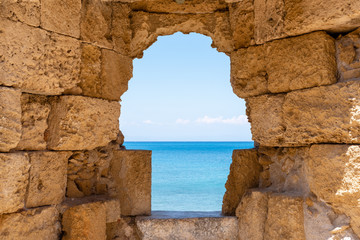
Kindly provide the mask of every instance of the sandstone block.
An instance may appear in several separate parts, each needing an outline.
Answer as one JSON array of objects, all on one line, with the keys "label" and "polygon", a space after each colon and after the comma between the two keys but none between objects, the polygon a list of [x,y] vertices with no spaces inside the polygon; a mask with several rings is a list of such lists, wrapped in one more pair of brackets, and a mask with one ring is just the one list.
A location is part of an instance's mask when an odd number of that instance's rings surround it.
[{"label": "sandstone block", "polygon": [[80,37],[80,29],[81,9],[82,5],[81,4],[81,0],[65,0],[67,1],[59,0],[47,0],[45,1],[41,1],[41,25],[44,29],[78,38]]},{"label": "sandstone block", "polygon": [[146,215],[151,215],[151,151],[129,150],[121,150],[119,151],[114,151],[114,155],[112,161],[110,169],[110,173],[116,185],[116,192],[112,193],[112,195],[117,196],[120,200],[121,210],[121,214],[125,216]]},{"label": "sandstone block", "polygon": [[106,210],[104,204],[97,202],[89,203],[76,206],[70,208],[65,211],[62,218],[62,229],[65,233],[62,239],[64,240],[69,239],[73,240],[82,239],[86,239],[101,240],[106,239]]},{"label": "sandstone block", "polygon": [[22,1],[12,0],[3,0],[0,6],[0,16],[4,18],[7,18],[14,21],[19,21],[36,27],[40,25],[40,0],[26,0]]},{"label": "sandstone block", "polygon": [[243,197],[241,201],[236,210],[236,216],[238,217],[239,231],[239,240],[249,240],[247,239],[256,240],[263,240],[263,236],[265,229],[265,224],[267,217],[268,206],[268,202],[269,194],[258,190],[249,190]]},{"label": "sandstone block", "polygon": [[71,154],[70,152],[31,152],[27,155],[29,155],[30,163],[31,165],[29,173],[30,174],[28,191],[26,201],[26,207],[28,208],[41,206],[58,204],[62,202],[65,197],[66,183],[67,176],[66,175],[67,169],[68,159]]},{"label": "sandstone block", "polygon": [[235,211],[242,197],[247,189],[257,187],[259,183],[259,177],[261,169],[261,166],[258,161],[258,154],[256,149],[245,149],[241,150],[233,150],[232,162],[230,168],[230,173],[227,181],[225,185],[226,191],[223,199],[222,212],[225,215],[235,215]]},{"label": "sandstone block", "polygon": [[22,117],[21,115],[22,130],[21,139],[16,148],[20,150],[46,150],[46,143],[44,138],[44,134],[48,126],[47,121],[50,110],[50,104],[47,97],[39,95],[22,94],[21,99]]},{"label": "sandstone block", "polygon": [[0,213],[9,213],[14,212],[24,207],[24,203],[27,186],[28,186],[29,168],[30,167],[28,158],[25,154],[17,153],[1,153],[0,158]]},{"label": "sandstone block", "polygon": [[120,107],[118,102],[111,102],[106,100],[77,96],[64,96],[60,97],[54,97],[51,101],[52,109],[49,116],[49,127],[47,135],[48,148],[54,150],[90,150],[100,146],[105,146],[112,140],[116,139],[118,131],[118,120],[120,113]]},{"label": "sandstone block", "polygon": [[37,208],[25,211],[19,213],[0,215],[0,238],[3,239],[30,240],[55,240],[59,239],[61,229],[59,221],[59,214],[57,210],[53,207],[48,207],[44,208]]},{"label": "sandstone block", "polygon": [[335,42],[333,38],[323,32],[316,32],[307,35],[279,40],[259,46],[250,47],[246,49],[241,49],[231,54],[231,82],[235,93],[240,97],[246,97],[260,95],[266,93],[275,93],[288,92],[294,90],[332,84],[336,82]]},{"label": "sandstone block", "polygon": [[7,152],[11,149],[16,147],[20,140],[21,134],[21,105],[20,100],[21,96],[21,92],[17,90],[9,88],[0,87],[0,117],[1,115],[0,122],[0,151]]},{"label": "sandstone block", "polygon": [[359,26],[360,20],[360,4],[358,1],[346,0],[340,2],[335,0],[306,0],[298,1],[294,0],[285,2],[278,0],[267,1],[263,0],[254,0],[255,16],[255,35],[256,43],[260,44],[273,39],[282,38],[288,36],[293,36],[316,31],[319,30],[328,30],[338,32],[345,32]]},{"label": "sandstone block", "polygon": [[112,21],[113,21],[111,31],[111,35],[113,42],[114,50],[126,56],[128,56],[130,51],[130,43],[132,40],[132,31],[130,22],[130,18],[131,8],[126,4],[119,3],[117,2],[113,2],[112,5],[113,12]]},{"label": "sandstone block", "polygon": [[[1,57],[0,66],[0,85],[13,86],[20,89],[24,92],[28,92],[37,94],[58,95],[69,89],[75,88],[79,81],[80,63],[80,42],[72,38],[48,32],[38,28],[31,27],[19,22],[14,22],[3,19],[0,23],[0,53]],[[43,1],[47,3],[53,1]]]},{"label": "sandstone block", "polygon": [[116,222],[108,223],[107,225],[107,229],[106,233],[107,239],[116,240],[139,240],[141,239],[137,232],[137,229],[134,217],[122,217]]}]

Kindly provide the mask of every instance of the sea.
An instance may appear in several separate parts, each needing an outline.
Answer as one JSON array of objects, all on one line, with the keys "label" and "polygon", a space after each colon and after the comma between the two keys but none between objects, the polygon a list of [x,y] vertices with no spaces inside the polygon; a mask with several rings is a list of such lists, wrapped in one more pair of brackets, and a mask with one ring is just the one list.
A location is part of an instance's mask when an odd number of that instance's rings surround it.
[{"label": "sea", "polygon": [[232,151],[235,149],[247,149],[255,147],[253,142],[124,142],[126,149],[131,149],[152,150],[152,211],[221,211],[222,202],[225,191],[225,184],[230,170],[230,166],[232,159]]}]

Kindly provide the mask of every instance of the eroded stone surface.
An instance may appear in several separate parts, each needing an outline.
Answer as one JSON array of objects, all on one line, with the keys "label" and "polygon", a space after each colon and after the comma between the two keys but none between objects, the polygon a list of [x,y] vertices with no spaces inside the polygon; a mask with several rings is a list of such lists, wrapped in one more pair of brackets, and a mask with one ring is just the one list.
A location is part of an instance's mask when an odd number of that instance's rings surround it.
[{"label": "eroded stone surface", "polygon": [[16,147],[20,140],[22,127],[21,122],[21,102],[20,100],[21,96],[21,92],[17,90],[10,88],[0,87],[0,117],[1,115],[0,122],[0,152],[7,152],[11,149]]},{"label": "eroded stone surface", "polygon": [[1,4],[0,5],[0,16],[14,21],[18,21],[23,22],[27,24],[35,26],[39,26],[40,24],[40,0],[25,0],[21,1],[13,0],[2,0]]},{"label": "eroded stone surface", "polygon": [[259,183],[259,177],[261,169],[261,166],[258,162],[258,154],[256,149],[248,149],[244,150],[233,150],[232,162],[230,168],[230,173],[227,181],[225,185],[226,191],[223,199],[222,212],[225,215],[235,215],[235,211],[243,195],[247,189],[257,187]]},{"label": "eroded stone surface", "polygon": [[49,118],[49,128],[47,134],[48,144],[48,148],[54,150],[90,150],[100,146],[105,146],[111,141],[117,139],[118,127],[119,125],[118,120],[120,113],[120,106],[118,102],[111,102],[106,100],[77,96],[63,96],[61,97],[54,97],[51,101],[52,110],[51,110]]},{"label": "eroded stone surface", "polygon": [[31,27],[19,22],[14,22],[3,19],[0,22],[0,85],[13,86],[27,92],[39,94],[56,95],[60,94],[66,90],[76,87],[79,81],[80,63],[80,43],[76,40],[72,38],[48,32],[38,28]]},{"label": "eroded stone surface", "polygon": [[137,232],[137,229],[134,217],[121,217],[117,222],[109,223],[107,225],[107,230],[106,234],[108,240],[139,240],[141,239]]},{"label": "eroded stone surface", "polygon": [[30,161],[31,166],[29,173],[30,174],[29,181],[29,186],[27,191],[26,206],[28,208],[41,206],[58,204],[62,202],[65,197],[66,183],[67,177],[66,175],[68,158],[71,154],[71,152],[30,152],[28,154]]},{"label": "eroded stone surface", "polygon": [[139,150],[120,150],[114,152],[113,158],[111,164],[110,173],[114,181],[116,188],[112,195],[116,196],[120,199],[121,209],[121,214],[125,216],[146,215],[151,215],[151,151]]},{"label": "eroded stone surface", "polygon": [[24,201],[26,190],[28,184],[29,172],[30,167],[28,158],[25,154],[21,153],[1,153],[0,156],[0,196],[0,213],[9,213],[14,212],[24,207]]},{"label": "eroded stone surface", "polygon": [[53,207],[48,207],[44,208],[36,208],[18,213],[2,215],[0,215],[0,239],[13,239],[24,240],[28,239],[35,240],[55,240],[59,239],[61,229],[59,221],[59,214],[57,210]]},{"label": "eroded stone surface", "polygon": [[277,93],[331,84],[336,82],[335,42],[333,38],[323,32],[317,32],[297,37],[284,39],[259,46],[250,47],[246,49],[241,49],[231,54],[231,82],[235,94],[242,98],[259,95],[266,93]]}]

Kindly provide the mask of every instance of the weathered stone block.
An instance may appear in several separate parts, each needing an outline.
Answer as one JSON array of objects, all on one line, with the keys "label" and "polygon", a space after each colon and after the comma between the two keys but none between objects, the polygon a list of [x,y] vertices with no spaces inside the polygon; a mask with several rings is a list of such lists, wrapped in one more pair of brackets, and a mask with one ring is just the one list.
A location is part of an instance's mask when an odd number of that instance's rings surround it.
[{"label": "weathered stone block", "polygon": [[126,56],[129,54],[130,50],[130,43],[132,40],[132,30],[130,24],[130,18],[131,8],[126,4],[119,3],[117,2],[113,2],[112,5],[113,11],[112,22],[111,35],[113,42],[115,52],[116,51]]},{"label": "weathered stone block", "polygon": [[41,27],[48,30],[77,38],[81,37],[80,36],[80,27],[81,11],[82,5],[81,0],[48,0],[44,1],[41,1]]},{"label": "weathered stone block", "polygon": [[231,54],[231,82],[235,93],[240,97],[247,97],[259,95],[266,93],[277,93],[331,84],[336,82],[335,42],[333,38],[323,32],[317,32],[301,36],[274,41],[265,45],[250,47],[246,49],[241,49]]},{"label": "weathered stone block", "polygon": [[270,1],[260,0],[254,0],[255,16],[255,35],[256,43],[260,44],[273,39],[282,38],[288,36],[293,36],[320,30],[327,30],[341,32],[345,32],[359,26],[360,22],[360,1],[344,0],[345,1],[328,0],[306,0],[298,1],[294,0],[288,1],[274,0]]},{"label": "weathered stone block", "polygon": [[28,239],[45,240],[55,240],[59,239],[61,228],[59,221],[59,214],[57,210],[53,207],[48,207],[44,208],[37,208],[25,211],[19,213],[0,215],[0,239],[9,239],[24,240]]},{"label": "weathered stone block", "polygon": [[116,222],[108,223],[106,233],[107,239],[116,240],[139,240],[141,239],[139,235],[138,234],[136,225],[135,221],[135,217],[122,217]]},{"label": "weathered stone block", "polygon": [[63,201],[65,197],[66,183],[67,178],[66,173],[67,171],[68,159],[72,152],[31,152],[28,153],[31,165],[29,173],[30,175],[29,180],[29,184],[26,201],[26,207],[28,208],[41,206],[58,204]]},{"label": "weathered stone block", "polygon": [[103,203],[95,202],[93,203],[89,203],[76,206],[70,208],[65,211],[62,218],[62,229],[64,232],[63,240],[71,239],[72,240],[88,239],[101,240],[106,239],[106,209]]},{"label": "weathered stone block", "polygon": [[25,154],[19,153],[1,153],[0,156],[0,213],[9,213],[14,212],[24,207],[24,202],[26,191],[28,185],[29,171],[29,167],[30,167],[28,158]]},{"label": "weathered stone block", "polygon": [[46,137],[47,135],[48,148],[54,150],[90,150],[100,146],[105,146],[111,141],[117,139],[118,127],[118,120],[120,113],[120,106],[118,102],[111,102],[106,100],[77,96],[63,96],[61,97],[54,97],[51,101],[52,109],[49,116],[49,127]]},{"label": "weathered stone block", "polygon": [[146,215],[151,215],[151,151],[133,150],[120,150],[118,151],[114,151],[114,153],[111,165],[110,173],[116,184],[116,192],[112,193],[112,195],[117,196],[120,200],[121,210],[121,214],[125,216]]},{"label": "weathered stone block", "polygon": [[0,117],[1,115],[0,122],[0,151],[5,152],[9,151],[11,149],[16,147],[20,140],[21,134],[21,102],[20,100],[21,96],[21,92],[17,90],[9,88],[0,87]]},{"label": "weathered stone block", "polygon": [[46,143],[44,138],[44,134],[48,126],[47,121],[50,110],[50,104],[46,96],[26,94],[22,94],[21,99],[21,103],[22,113],[21,118],[22,130],[21,139],[16,148],[16,149],[21,150],[46,150]]},{"label": "weathered stone block", "polygon": [[245,149],[241,150],[233,150],[232,162],[230,168],[230,173],[227,181],[225,185],[226,191],[223,199],[222,212],[225,215],[235,215],[235,211],[242,197],[247,189],[257,187],[259,183],[259,177],[261,169],[261,166],[258,161],[258,154],[256,149]]},{"label": "weathered stone block", "polygon": [[[0,65],[0,85],[13,86],[20,89],[24,92],[51,95],[57,95],[62,93],[66,90],[74,88],[79,83],[80,61],[80,42],[72,38],[48,32],[38,28],[34,28],[19,22],[13,22],[4,19],[0,21],[0,54],[1,58]],[[43,1],[47,3],[53,1]]]},{"label": "weathered stone block", "polygon": [[13,0],[2,0],[1,4],[0,5],[0,15],[1,17],[10,19],[10,20],[23,22],[30,25],[35,26],[39,26],[40,24],[40,0],[25,0],[21,1]]}]

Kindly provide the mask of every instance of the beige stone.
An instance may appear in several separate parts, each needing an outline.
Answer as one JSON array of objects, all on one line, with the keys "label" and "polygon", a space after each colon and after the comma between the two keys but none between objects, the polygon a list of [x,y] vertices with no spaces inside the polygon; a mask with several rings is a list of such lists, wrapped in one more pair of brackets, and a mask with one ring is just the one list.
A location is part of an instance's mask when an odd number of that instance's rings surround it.
[{"label": "beige stone", "polygon": [[82,0],[47,0],[45,1],[41,1],[41,27],[48,30],[77,38],[81,37],[80,36],[80,28],[81,10],[82,6],[81,4]]},{"label": "beige stone", "polygon": [[22,94],[21,99],[22,117],[21,115],[22,130],[21,139],[16,148],[20,150],[46,150],[46,143],[44,138],[44,134],[48,126],[47,122],[50,110],[50,104],[47,97],[38,95]]},{"label": "beige stone", "polygon": [[233,150],[232,162],[230,167],[230,171],[226,185],[225,183],[226,191],[223,199],[222,212],[225,215],[235,215],[235,211],[242,197],[247,189],[257,187],[259,183],[259,177],[261,169],[261,166],[258,162],[258,154],[256,149],[244,149],[240,150]]},{"label": "beige stone", "polygon": [[29,155],[30,163],[31,165],[29,173],[30,174],[29,181],[29,186],[27,191],[26,206],[28,208],[36,207],[41,206],[59,204],[65,199],[66,181],[67,178],[66,173],[67,169],[68,159],[72,152],[31,152],[27,155]]},{"label": "beige stone", "polygon": [[0,239],[33,240],[55,240],[59,239],[61,231],[59,220],[59,214],[57,210],[53,207],[48,207],[44,208],[36,208],[18,213],[2,215],[0,215]]},{"label": "beige stone", "polygon": [[246,49],[241,49],[231,54],[231,82],[235,93],[240,97],[247,97],[259,95],[266,93],[278,93],[307,88],[331,84],[336,82],[336,73],[335,48],[334,39],[323,32],[316,32],[307,35],[279,40],[259,46],[250,47]]},{"label": "beige stone", "polygon": [[2,0],[1,4],[0,5],[0,17],[2,17],[10,19],[10,20],[23,22],[30,25],[35,26],[39,26],[40,24],[40,0],[25,0],[21,1],[13,0]]},{"label": "beige stone", "polygon": [[114,155],[111,164],[110,173],[116,186],[116,192],[111,194],[120,198],[121,212],[122,216],[151,215],[151,151],[135,150],[121,150],[119,151],[114,151]]},{"label": "beige stone", "polygon": [[0,213],[9,213],[14,212],[24,207],[24,200],[28,184],[29,172],[29,167],[30,167],[28,158],[25,154],[21,153],[1,153],[0,156]]},{"label": "beige stone", "polygon": [[21,92],[17,90],[9,88],[0,87],[0,117],[1,115],[0,122],[0,152],[7,152],[13,148],[19,143],[21,136],[21,131],[22,127],[21,122],[21,102],[20,100],[21,96]]},{"label": "beige stone", "polygon": [[[57,95],[63,93],[65,90],[74,88],[79,81],[80,63],[80,45],[78,41],[72,38],[48,32],[38,28],[30,27],[22,23],[9,21],[3,19],[0,22],[0,85],[12,86],[19,88],[24,92],[28,92],[38,94]],[[53,1],[43,1],[47,3]]]},{"label": "beige stone", "polygon": [[216,12],[212,14],[161,14],[141,12],[134,12],[132,15],[132,20],[131,24],[133,31],[133,38],[131,44],[131,56],[136,57],[141,57],[144,50],[146,49],[155,42],[158,36],[170,35],[176,32],[188,33],[193,32],[199,33],[211,37],[213,41],[212,46],[217,48],[218,51],[228,53],[233,50],[233,44],[232,40],[229,16],[228,12]]},{"label": "beige stone", "polygon": [[351,30],[360,25],[360,2],[349,0],[340,1],[332,0],[306,0],[298,1],[294,0],[283,2],[285,1],[275,0],[268,1],[262,0],[254,0],[255,14],[255,35],[256,43],[260,44],[273,39],[282,38],[288,36],[293,36],[320,30],[327,30],[339,32],[345,32]]},{"label": "beige stone", "polygon": [[218,214],[210,213],[203,215],[206,213],[184,213],[184,216],[177,216],[177,214],[183,215],[182,213],[162,212],[153,212],[151,217],[136,217],[136,225],[141,235],[143,240],[160,239],[158,240],[176,239],[199,240],[216,240],[220,239],[225,240],[230,240],[237,239],[238,235],[238,226],[236,217],[224,217]]},{"label": "beige stone", "polygon": [[90,203],[75,206],[70,208],[65,211],[62,218],[62,230],[64,231],[63,240],[69,239],[73,240],[82,239],[103,240],[106,239],[106,209],[103,204],[98,202]]},{"label": "beige stone", "polygon": [[236,210],[236,216],[238,217],[239,231],[239,240],[263,240],[263,236],[265,229],[265,223],[267,218],[268,204],[268,193],[257,190],[249,190],[243,197],[241,201]]},{"label": "beige stone", "polygon": [[126,4],[119,3],[117,2],[113,2],[112,5],[113,11],[112,22],[111,35],[113,42],[114,46],[114,50],[124,55],[128,56],[128,55],[130,51],[130,43],[132,39],[132,30],[130,26],[130,22],[131,16],[130,18],[131,11],[130,7]]},{"label": "beige stone", "polygon": [[135,218],[133,217],[121,217],[117,222],[109,223],[107,225],[107,230],[106,234],[108,240],[138,240],[142,239],[138,236],[137,229],[135,222]]},{"label": "beige stone", "polygon": [[304,224],[303,199],[299,197],[293,197],[284,195],[276,194],[272,194],[269,196],[268,207],[268,213],[266,223],[265,225],[264,240],[283,239],[289,239],[300,240],[305,239]]},{"label": "beige stone", "polygon": [[56,97],[51,100],[52,109],[49,118],[49,128],[47,134],[48,149],[57,150],[90,150],[100,146],[105,146],[111,141],[116,139],[119,125],[118,120],[120,113],[120,107],[118,102],[111,102],[106,100],[77,96],[64,96],[60,97]]}]

